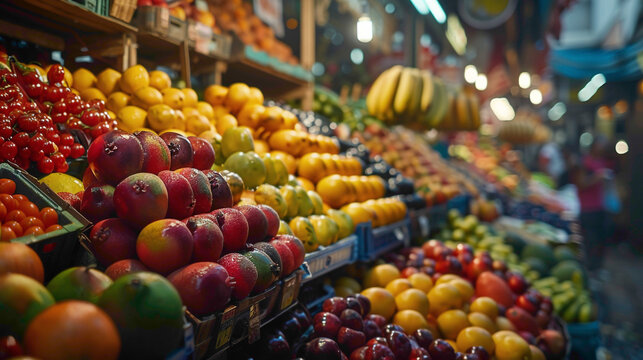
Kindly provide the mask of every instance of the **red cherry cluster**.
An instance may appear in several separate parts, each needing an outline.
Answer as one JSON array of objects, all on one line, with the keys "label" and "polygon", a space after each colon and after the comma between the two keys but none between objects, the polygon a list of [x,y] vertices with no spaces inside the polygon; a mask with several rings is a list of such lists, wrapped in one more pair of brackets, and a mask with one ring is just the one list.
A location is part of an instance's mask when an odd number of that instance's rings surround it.
[{"label": "red cherry cluster", "polygon": [[[75,143],[72,134],[62,133],[56,128],[52,117],[48,115],[42,104],[31,100],[22,83],[23,77],[33,78],[36,71],[31,71],[20,75],[4,67],[0,72],[0,160],[4,161],[8,160],[16,163],[26,170],[33,161],[40,173],[65,172],[69,169],[66,157],[78,158],[86,152],[84,148],[80,143]],[[45,87],[38,77],[39,85],[34,82],[27,86],[33,94],[36,90],[47,94],[51,92],[65,96],[70,93],[70,89],[65,87],[57,87],[55,91],[50,90],[50,86]],[[58,70],[49,71],[53,74]]]}]

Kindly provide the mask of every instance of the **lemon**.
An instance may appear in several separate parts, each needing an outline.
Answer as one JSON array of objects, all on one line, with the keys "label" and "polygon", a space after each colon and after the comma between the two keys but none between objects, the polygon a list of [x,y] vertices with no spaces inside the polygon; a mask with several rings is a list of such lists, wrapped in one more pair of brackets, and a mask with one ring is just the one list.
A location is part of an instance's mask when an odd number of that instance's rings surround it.
[{"label": "lemon", "polygon": [[252,128],[257,128],[262,120],[263,119],[263,115],[266,109],[263,105],[259,104],[250,103],[245,105],[239,113],[237,117],[240,125],[245,126]]},{"label": "lemon", "polygon": [[396,310],[395,299],[392,294],[383,288],[379,287],[371,287],[362,291],[361,294],[365,296],[370,300],[371,304],[371,309],[370,313],[380,315],[384,317],[388,320],[393,316]]},{"label": "lemon", "polygon": [[250,94],[247,103],[262,104],[263,104],[264,100],[264,96],[260,89],[256,87],[250,87],[249,90],[250,90]]},{"label": "lemon", "polygon": [[217,119],[225,115],[230,114],[229,110],[225,107],[220,105],[214,105],[213,108],[214,114],[214,118]]},{"label": "lemon", "polygon": [[160,91],[163,95],[163,103],[169,106],[174,109],[179,109],[183,107],[184,99],[185,101],[185,96],[181,90],[176,88],[167,88]]},{"label": "lemon", "polygon": [[161,135],[167,132],[172,132],[186,136],[186,137],[190,135],[183,130],[174,128],[171,128],[158,132],[159,135]]},{"label": "lemon", "polygon": [[234,83],[229,87],[227,96],[225,102],[225,106],[234,114],[241,110],[241,109],[249,99],[251,94],[250,89],[247,84],[241,83]]},{"label": "lemon", "polygon": [[175,123],[176,119],[176,114],[174,110],[169,106],[165,104],[157,104],[149,108],[147,119],[148,119],[149,127],[158,132],[161,131],[166,130],[173,127]]},{"label": "lemon", "polygon": [[399,310],[414,310],[420,313],[425,317],[429,312],[429,301],[426,294],[422,291],[418,289],[411,288],[403,291],[397,295],[395,299],[397,308]]},{"label": "lemon", "polygon": [[99,89],[92,87],[88,88],[87,88],[80,91],[80,95],[82,99],[82,100],[87,101],[95,99],[97,99],[105,101],[107,100],[105,96]]},{"label": "lemon", "polygon": [[118,111],[117,116],[121,128],[128,131],[132,131],[135,129],[145,126],[145,120],[147,115],[146,111],[135,106],[125,106]]},{"label": "lemon", "polygon": [[122,108],[128,105],[130,98],[131,97],[123,92],[118,91],[111,94],[108,98],[106,102],[106,108],[111,111],[118,112]]},{"label": "lemon", "polygon": [[110,118],[111,119],[117,119],[117,115],[112,111],[110,110],[106,110],[106,111],[108,114]]},{"label": "lemon", "polygon": [[215,118],[215,113],[213,107],[209,104],[206,102],[200,101],[196,103],[196,110],[210,120],[216,119]]},{"label": "lemon", "polygon": [[186,119],[186,130],[193,133],[198,134],[206,131],[211,130],[212,126],[206,117],[202,115],[192,115]]},{"label": "lemon", "polygon": [[139,89],[149,86],[149,75],[146,69],[141,65],[135,65],[126,70],[123,74],[119,82],[120,88],[125,92],[129,94],[133,94]]},{"label": "lemon", "polygon": [[97,75],[97,81],[96,86],[103,94],[108,95],[112,93],[117,90],[118,83],[121,77],[121,73],[111,68],[107,68]]},{"label": "lemon", "polygon": [[337,279],[335,283],[335,286],[341,287],[345,287],[350,289],[354,292],[356,293],[362,291],[361,286],[358,281],[353,278],[344,276]]},{"label": "lemon", "polygon": [[81,90],[95,86],[97,79],[92,72],[84,68],[78,68],[72,75],[74,88],[80,91]]},{"label": "lemon", "polygon": [[235,117],[233,115],[227,114],[216,120],[216,128],[217,132],[221,134],[225,134],[225,133],[228,129],[237,127],[237,121]]},{"label": "lemon", "polygon": [[131,98],[131,104],[146,110],[151,106],[163,103],[163,96],[160,91],[151,86],[147,86],[136,91]]},{"label": "lemon", "polygon": [[224,103],[228,93],[228,88],[220,85],[212,85],[205,89],[204,97],[207,102],[213,106],[222,105]]},{"label": "lemon", "polygon": [[171,87],[171,80],[169,75],[162,71],[158,70],[154,70],[149,73],[149,85],[157,89],[158,90],[162,90]]},{"label": "lemon", "polygon": [[419,312],[411,309],[406,309],[397,312],[393,319],[393,324],[401,326],[407,334],[413,334],[416,330],[421,329],[425,329],[429,326],[425,316]]},{"label": "lemon", "polygon": [[62,192],[68,192],[74,194],[80,191],[84,191],[84,187],[82,181],[74,177],[64,173],[52,173],[40,179],[40,183],[47,185],[53,191],[57,193]]},{"label": "lemon", "polygon": [[396,279],[400,278],[400,273],[398,269],[394,266],[390,264],[381,264],[383,265],[378,265],[371,269],[366,275],[363,281],[365,287],[372,287],[374,286],[385,287],[392,281]]},{"label": "lemon", "polygon": [[174,124],[174,127],[178,129],[185,130],[186,130],[187,126],[187,121],[186,119],[188,118],[183,111],[179,110],[175,110],[175,114],[176,116]]},{"label": "lemon", "polygon": [[181,90],[184,96],[184,99],[183,106],[186,106],[193,107],[197,105],[198,99],[197,93],[192,89],[190,88],[185,88]]},{"label": "lemon", "polygon": [[182,111],[185,117],[188,118],[192,116],[198,115],[202,114],[194,107],[183,107],[181,111]]}]

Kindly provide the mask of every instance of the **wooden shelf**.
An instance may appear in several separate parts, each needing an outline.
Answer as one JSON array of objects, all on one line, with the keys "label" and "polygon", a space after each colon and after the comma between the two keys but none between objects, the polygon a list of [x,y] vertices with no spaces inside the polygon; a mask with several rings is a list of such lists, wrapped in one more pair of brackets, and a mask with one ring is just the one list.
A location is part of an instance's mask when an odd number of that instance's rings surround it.
[{"label": "wooden shelf", "polygon": [[259,87],[267,96],[273,97],[292,92],[307,85],[307,81],[284,73],[265,65],[259,64],[250,60],[242,59],[228,63],[227,69],[223,75],[223,83],[228,84],[234,82],[244,82],[251,86]]},{"label": "wooden shelf", "polygon": [[98,33],[118,35],[125,33],[137,33],[137,28],[115,18],[102,16],[97,14],[71,2],[64,0],[6,0],[1,2],[2,9],[20,9],[30,17],[37,15],[47,22],[48,20],[71,30],[76,30],[88,33]]}]

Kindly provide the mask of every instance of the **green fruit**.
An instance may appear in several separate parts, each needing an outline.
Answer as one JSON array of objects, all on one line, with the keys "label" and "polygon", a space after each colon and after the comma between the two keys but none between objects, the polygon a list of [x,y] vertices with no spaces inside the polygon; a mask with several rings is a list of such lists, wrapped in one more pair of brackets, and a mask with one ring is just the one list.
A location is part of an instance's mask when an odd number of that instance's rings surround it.
[{"label": "green fruit", "polygon": [[312,252],[316,250],[320,244],[319,244],[314,227],[307,217],[297,216],[290,221],[289,225],[292,230],[294,236],[298,238],[303,242],[306,252]]},{"label": "green fruit", "polygon": [[247,152],[254,151],[254,143],[252,134],[248,128],[244,127],[229,128],[223,135],[221,141],[221,150],[224,158],[227,158],[236,152]]},{"label": "green fruit", "polygon": [[566,260],[577,260],[577,257],[575,253],[570,247],[566,246],[562,245],[564,246],[559,246],[554,249],[554,255],[556,259],[560,262]]},{"label": "green fruit", "polygon": [[278,235],[293,235],[293,233],[289,225],[285,221],[281,220],[280,219],[280,224],[278,232]]},{"label": "green fruit", "polygon": [[305,189],[300,186],[295,187],[295,191],[297,202],[298,208],[297,215],[302,216],[307,216],[312,215],[314,210],[314,206]]},{"label": "green fruit", "polygon": [[286,184],[288,180],[288,171],[284,161],[281,159],[273,158],[272,160],[276,175],[277,175],[276,186],[282,186]]},{"label": "green fruit", "polygon": [[546,264],[541,260],[538,258],[527,258],[527,259],[523,261],[529,265],[530,269],[537,271],[542,277],[542,275],[546,275],[548,272],[548,268]]},{"label": "green fruit", "polygon": [[177,291],[168,280],[159,274],[148,272],[140,272],[120,277],[107,289],[99,299],[98,304],[112,319],[118,328],[122,343],[121,357],[131,359],[155,359],[164,358],[178,347],[183,336],[183,305]]},{"label": "green fruit", "polygon": [[297,216],[299,211],[299,207],[297,199],[296,189],[291,185],[284,185],[280,190],[280,192],[288,206],[287,217],[291,218]]},{"label": "green fruit", "polygon": [[580,276],[584,278],[582,269],[577,261],[573,260],[566,260],[561,262],[551,269],[551,275],[555,277],[560,281],[571,280],[574,278],[574,274],[579,274],[575,276]]},{"label": "green fruit", "polygon": [[279,266],[271,260],[269,256],[262,251],[255,249],[242,254],[246,257],[253,263],[257,271],[258,276],[253,289],[253,292],[257,293],[263,291],[269,287],[276,281],[280,271]]},{"label": "green fruit", "polygon": [[288,204],[285,200],[281,193],[277,188],[272,185],[268,184],[262,184],[256,188],[255,193],[255,202],[258,204],[263,204],[269,206],[275,210],[281,219],[285,218],[288,214]]},{"label": "green fruit", "polygon": [[98,270],[87,267],[74,267],[61,272],[52,279],[47,286],[48,289],[57,302],[65,300],[81,300],[90,302],[95,304],[103,293],[112,283],[111,278]]},{"label": "green fruit", "polygon": [[555,266],[557,262],[553,251],[550,246],[544,244],[528,243],[523,249],[521,255],[522,259],[531,258],[537,258],[541,260],[545,265],[548,268]]},{"label": "green fruit", "polygon": [[246,187],[253,189],[262,184],[263,184],[266,177],[266,166],[260,157],[254,152],[250,151],[245,153],[237,152],[229,156],[226,160],[224,164],[225,169],[239,174],[243,180]]},{"label": "green fruit", "polygon": [[279,181],[278,175],[275,168],[273,158],[269,155],[271,154],[265,154],[262,158],[263,161],[266,168],[266,172],[265,183],[273,185],[277,185],[278,179]]},{"label": "green fruit", "polygon": [[348,214],[343,211],[330,209],[327,213],[329,217],[335,221],[338,226],[338,238],[341,239],[345,238],[353,234],[354,230],[354,225],[352,219]]},{"label": "green fruit", "polygon": [[337,223],[326,215],[313,215],[309,217],[309,219],[313,226],[319,244],[323,246],[329,246],[337,241],[337,237],[339,230]]},{"label": "green fruit", "polygon": [[37,281],[25,275],[13,273],[0,274],[0,334],[12,334],[20,339],[30,322],[34,318],[41,312],[55,303],[54,298],[44,286]]},{"label": "green fruit", "polygon": [[312,202],[313,206],[313,214],[318,215],[322,215],[324,211],[323,210],[323,201],[317,192],[310,190],[311,191],[307,191],[308,196]]}]

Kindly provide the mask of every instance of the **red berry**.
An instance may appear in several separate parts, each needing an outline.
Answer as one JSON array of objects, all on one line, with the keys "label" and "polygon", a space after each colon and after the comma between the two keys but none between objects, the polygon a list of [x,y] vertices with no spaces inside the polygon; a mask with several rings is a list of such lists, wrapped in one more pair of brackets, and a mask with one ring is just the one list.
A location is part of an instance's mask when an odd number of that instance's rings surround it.
[{"label": "red berry", "polygon": [[25,132],[19,132],[12,136],[12,141],[19,147],[23,147],[27,146],[30,140],[29,135]]},{"label": "red berry", "polygon": [[46,140],[43,147],[43,151],[46,153],[44,154],[51,154],[55,152],[56,150],[56,146],[52,141]]},{"label": "red berry", "polygon": [[68,133],[65,133],[60,135],[60,145],[65,145],[70,146],[74,143],[74,139],[72,135]]},{"label": "red berry", "polygon": [[43,150],[39,150],[31,149],[31,151],[30,160],[35,162],[39,161],[46,156]]},{"label": "red berry", "polygon": [[6,160],[10,160],[16,157],[18,150],[16,144],[11,141],[7,141],[0,145],[0,156],[2,156],[2,158]]},{"label": "red berry", "polygon": [[54,123],[62,123],[66,122],[69,117],[69,115],[66,111],[62,111],[64,112],[53,113],[51,117]]},{"label": "red berry", "polygon": [[30,133],[35,131],[38,129],[39,123],[35,116],[34,116],[30,114],[27,114],[20,116],[17,121],[19,127],[23,130]]},{"label": "red berry", "polygon": [[59,152],[53,153],[50,157],[54,163],[57,168],[59,166],[66,161],[64,156]]},{"label": "red berry", "polygon": [[53,131],[46,134],[46,138],[54,143],[54,144],[59,145],[61,140],[60,134],[55,131]]},{"label": "red berry", "polygon": [[100,122],[101,118],[98,112],[94,110],[90,110],[84,112],[81,118],[81,120],[85,125],[90,126],[94,126],[98,124]]},{"label": "red berry", "polygon": [[64,157],[69,157],[69,156],[71,152],[71,147],[67,145],[61,145],[59,148],[60,153],[62,153]]},{"label": "red berry", "polygon": [[33,98],[38,98],[42,95],[43,91],[43,87],[42,84],[38,83],[36,84],[32,84],[25,86],[25,90],[30,97]]},{"label": "red berry", "polygon": [[82,110],[82,103],[80,99],[81,98],[73,98],[67,100],[66,107],[67,112],[72,113],[70,114],[79,115]]},{"label": "red berry", "polygon": [[69,164],[66,161],[61,164],[56,166],[55,168],[56,172],[60,172],[63,173],[67,172],[69,168]]},{"label": "red berry", "polygon": [[0,136],[7,138],[11,137],[13,133],[13,129],[12,129],[11,125],[5,125],[7,124],[0,126]]},{"label": "red berry", "polygon": [[81,144],[77,143],[74,143],[72,147],[70,156],[75,159],[85,154],[85,149]]},{"label": "red berry", "polygon": [[24,146],[26,147],[21,147],[18,152],[18,157],[22,159],[28,160],[30,159],[31,151],[28,147]]},{"label": "red berry", "polygon": [[2,101],[0,101],[0,113],[5,115],[8,114],[9,110],[9,108],[6,102]]},{"label": "red berry", "polygon": [[43,173],[46,174],[53,172],[55,166],[53,161],[51,158],[47,157],[43,157],[42,159],[38,160],[37,165],[38,170]]},{"label": "red berry", "polygon": [[42,150],[44,146],[46,139],[41,135],[39,134],[32,137],[29,142],[29,146],[32,150],[39,151],[37,150]]},{"label": "red berry", "polygon": [[65,72],[63,67],[60,65],[54,65],[49,68],[49,69],[47,73],[47,78],[50,83],[61,83],[64,79]]}]

